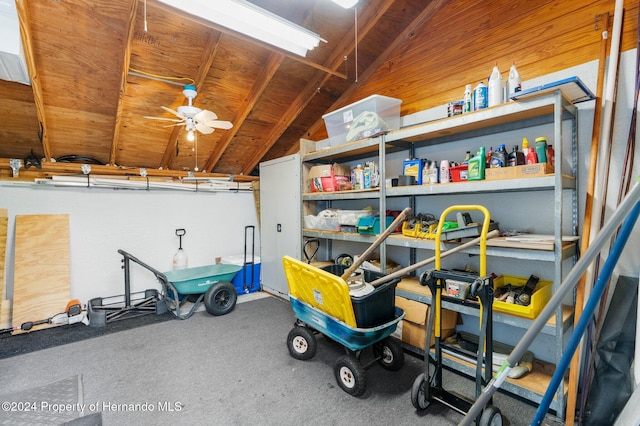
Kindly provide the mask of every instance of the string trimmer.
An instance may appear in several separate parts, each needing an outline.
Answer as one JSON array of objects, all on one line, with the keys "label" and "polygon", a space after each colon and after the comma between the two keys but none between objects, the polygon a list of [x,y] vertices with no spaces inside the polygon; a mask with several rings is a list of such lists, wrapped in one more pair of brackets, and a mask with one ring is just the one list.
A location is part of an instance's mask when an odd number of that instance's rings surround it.
[{"label": "string trimmer", "polygon": [[82,307],[78,299],[69,301],[64,312],[59,313],[49,318],[37,321],[31,321],[25,322],[18,326],[13,327],[0,330],[0,334],[10,333],[18,330],[27,331],[31,330],[34,326],[45,324],[68,325],[80,322],[87,324],[86,314]]}]

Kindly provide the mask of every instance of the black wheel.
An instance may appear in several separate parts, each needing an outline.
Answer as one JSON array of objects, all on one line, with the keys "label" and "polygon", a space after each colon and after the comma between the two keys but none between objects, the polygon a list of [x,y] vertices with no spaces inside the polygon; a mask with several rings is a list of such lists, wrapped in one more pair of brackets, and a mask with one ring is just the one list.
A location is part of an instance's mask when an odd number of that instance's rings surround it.
[{"label": "black wheel", "polygon": [[214,284],[213,284],[205,294],[204,301],[205,307],[208,313],[215,316],[219,316],[224,315],[230,312],[234,309],[237,299],[237,292],[234,286],[228,282],[219,282]]},{"label": "black wheel", "polygon": [[404,364],[404,353],[401,344],[392,338],[387,338],[373,345],[374,354],[377,358],[379,357],[378,361],[382,367],[390,371],[397,371],[401,369]]},{"label": "black wheel", "polygon": [[426,377],[424,373],[421,373],[415,380],[412,386],[411,397],[411,401],[414,407],[419,410],[424,410],[429,406],[430,402],[427,398],[427,390],[428,382],[426,381]]},{"label": "black wheel", "polygon": [[503,418],[501,412],[497,407],[493,406],[486,406],[482,413],[478,426],[503,426]]},{"label": "black wheel", "polygon": [[306,360],[310,359],[316,354],[317,344],[315,336],[312,331],[305,327],[297,325],[288,333],[287,343],[289,351],[292,357],[301,360]]},{"label": "black wheel", "polygon": [[360,396],[366,391],[366,377],[364,368],[361,367],[356,357],[350,353],[346,355],[343,355],[337,359],[334,365],[334,374],[338,384],[344,391],[353,396]]}]

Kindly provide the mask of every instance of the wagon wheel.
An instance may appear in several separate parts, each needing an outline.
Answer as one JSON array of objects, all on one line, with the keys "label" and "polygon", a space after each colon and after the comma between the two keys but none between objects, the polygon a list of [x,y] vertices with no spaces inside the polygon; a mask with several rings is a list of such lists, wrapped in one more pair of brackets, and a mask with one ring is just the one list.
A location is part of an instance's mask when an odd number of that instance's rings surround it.
[{"label": "wagon wheel", "polygon": [[402,347],[399,342],[392,338],[387,338],[382,341],[374,344],[373,349],[375,355],[382,367],[390,371],[397,371],[401,369],[404,364],[404,353]]},{"label": "wagon wheel", "polygon": [[306,327],[297,325],[288,334],[287,342],[289,351],[292,357],[299,360],[307,360],[313,358],[316,352],[317,346],[316,338],[312,331]]},{"label": "wagon wheel", "polygon": [[421,373],[415,380],[412,387],[411,396],[411,400],[414,407],[419,410],[424,410],[429,406],[430,402],[428,399],[427,395],[429,383],[428,384],[427,379],[425,373]]},{"label": "wagon wheel", "polygon": [[478,426],[503,426],[503,417],[501,412],[496,406],[487,405],[483,411],[479,421]]},{"label": "wagon wheel", "polygon": [[344,391],[353,396],[360,396],[366,391],[366,377],[364,368],[361,367],[355,355],[351,354],[346,354],[337,359],[334,366],[334,374],[338,384]]},{"label": "wagon wheel", "polygon": [[215,316],[219,316],[224,315],[232,311],[235,306],[237,299],[237,292],[234,286],[228,282],[219,282],[212,285],[205,294],[204,301],[205,307],[208,313]]}]

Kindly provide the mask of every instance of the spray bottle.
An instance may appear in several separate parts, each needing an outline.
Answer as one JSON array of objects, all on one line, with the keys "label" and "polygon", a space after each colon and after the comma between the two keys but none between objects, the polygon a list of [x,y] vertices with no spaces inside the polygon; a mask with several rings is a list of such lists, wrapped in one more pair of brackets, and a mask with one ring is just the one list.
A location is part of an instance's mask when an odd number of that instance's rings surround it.
[{"label": "spray bottle", "polygon": [[187,256],[185,252],[182,247],[182,238],[186,233],[186,229],[176,229],[175,233],[179,238],[179,248],[173,258],[173,270],[183,269],[187,268],[188,262]]}]

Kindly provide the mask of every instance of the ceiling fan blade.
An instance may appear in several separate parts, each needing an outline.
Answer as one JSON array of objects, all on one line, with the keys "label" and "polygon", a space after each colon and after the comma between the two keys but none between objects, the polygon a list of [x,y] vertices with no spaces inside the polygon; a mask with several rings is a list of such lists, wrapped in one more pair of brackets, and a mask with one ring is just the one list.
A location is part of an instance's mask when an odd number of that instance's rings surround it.
[{"label": "ceiling fan blade", "polygon": [[194,120],[199,121],[204,123],[208,121],[217,119],[217,115],[211,111],[207,110],[202,110],[193,116]]},{"label": "ceiling fan blade", "polygon": [[167,125],[163,126],[164,128],[180,126],[183,126],[187,123],[183,122],[179,122],[179,123]]},{"label": "ceiling fan blade", "polygon": [[172,118],[158,117],[148,116],[144,116],[144,118],[149,119],[159,120],[164,121],[181,122],[184,120]]},{"label": "ceiling fan blade", "polygon": [[167,107],[163,106],[161,106],[161,108],[173,114],[178,117],[183,119],[185,117],[178,112]]},{"label": "ceiling fan blade", "polygon": [[233,127],[232,123],[228,121],[216,120],[211,120],[206,122],[205,121],[205,125],[215,128],[217,128],[227,130],[232,128]]},{"label": "ceiling fan blade", "polygon": [[195,124],[197,131],[198,131],[203,134],[210,134],[214,132],[214,129],[212,128],[199,122]]}]

